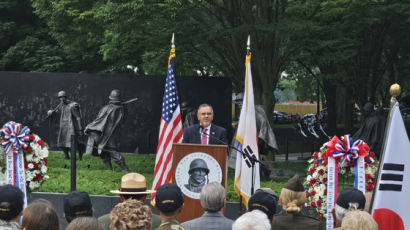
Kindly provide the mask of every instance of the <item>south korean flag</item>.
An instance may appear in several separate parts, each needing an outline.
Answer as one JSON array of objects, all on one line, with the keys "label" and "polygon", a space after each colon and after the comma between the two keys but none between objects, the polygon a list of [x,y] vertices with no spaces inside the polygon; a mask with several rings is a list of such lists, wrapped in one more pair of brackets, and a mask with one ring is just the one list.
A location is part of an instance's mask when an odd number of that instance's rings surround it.
[{"label": "south korean flag", "polygon": [[389,115],[389,123],[387,127],[383,156],[380,162],[379,172],[374,197],[372,208],[372,215],[378,224],[379,230],[389,229],[399,230],[406,229],[410,229],[410,143],[399,108],[397,103],[392,108]]}]

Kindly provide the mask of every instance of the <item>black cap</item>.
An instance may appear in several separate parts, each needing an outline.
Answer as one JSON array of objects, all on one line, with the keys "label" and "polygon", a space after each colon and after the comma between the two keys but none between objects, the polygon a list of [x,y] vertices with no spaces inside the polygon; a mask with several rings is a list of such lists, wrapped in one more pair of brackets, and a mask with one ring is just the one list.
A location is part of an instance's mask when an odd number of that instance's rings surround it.
[{"label": "black cap", "polygon": [[300,180],[299,175],[295,175],[290,179],[289,179],[287,183],[283,187],[292,191],[299,192],[304,192],[305,190]]},{"label": "black cap", "polygon": [[364,194],[359,190],[355,188],[346,188],[344,189],[343,189],[337,199],[336,204],[343,208],[348,209],[349,207],[349,203],[357,203],[359,204],[358,209],[364,209],[364,208],[366,201]]},{"label": "black cap", "polygon": [[277,197],[274,192],[270,189],[265,188],[263,189],[258,189],[250,198],[248,202],[248,210],[251,211],[257,209],[263,212],[268,216],[269,220],[271,220],[273,216],[276,212],[277,201]]},{"label": "black cap", "polygon": [[183,194],[182,193],[180,188],[175,184],[164,184],[157,189],[155,200],[156,206],[158,210],[164,213],[171,213],[175,211],[180,207],[181,207],[184,202]]},{"label": "black cap", "polygon": [[22,191],[17,187],[9,184],[4,185],[0,186],[0,219],[7,221],[13,219],[19,215],[23,208],[24,202],[24,195]]},{"label": "black cap", "polygon": [[64,211],[67,222],[70,222],[77,217],[82,216],[92,216],[93,214],[91,201],[89,196],[87,192],[79,191],[73,191],[66,195],[64,199]]}]

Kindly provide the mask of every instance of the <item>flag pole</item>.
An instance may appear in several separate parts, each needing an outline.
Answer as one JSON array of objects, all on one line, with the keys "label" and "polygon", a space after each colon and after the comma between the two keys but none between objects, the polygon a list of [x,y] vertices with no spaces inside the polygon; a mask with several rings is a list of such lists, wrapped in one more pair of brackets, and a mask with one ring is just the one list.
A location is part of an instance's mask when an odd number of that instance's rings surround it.
[{"label": "flag pole", "polygon": [[401,90],[401,88],[399,84],[395,83],[396,84],[391,85],[390,90],[391,97],[390,104],[390,109],[386,125],[383,142],[382,150],[383,150],[380,155],[379,163],[377,172],[377,176],[374,188],[370,205],[369,210],[371,214],[373,211],[373,206],[374,200],[379,183],[380,179],[380,172],[381,162],[384,162],[384,158],[386,149],[387,141],[387,135],[389,132],[391,124],[392,116],[392,109],[394,106],[398,106],[397,98],[400,94]]}]

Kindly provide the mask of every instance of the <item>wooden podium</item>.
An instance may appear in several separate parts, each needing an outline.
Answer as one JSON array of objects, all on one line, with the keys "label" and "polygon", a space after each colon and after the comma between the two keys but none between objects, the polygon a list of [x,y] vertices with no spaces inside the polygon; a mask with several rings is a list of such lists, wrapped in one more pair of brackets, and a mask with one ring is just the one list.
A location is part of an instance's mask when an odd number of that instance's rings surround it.
[{"label": "wooden podium", "polygon": [[196,159],[201,158],[208,162],[207,165],[210,170],[208,177],[209,182],[213,182],[216,181],[221,182],[221,185],[226,188],[227,180],[227,150],[228,146],[224,145],[211,145],[191,144],[173,143],[173,150],[172,177],[172,183],[177,184],[181,189],[184,195],[184,207],[181,214],[179,215],[178,220],[181,223],[201,216],[204,212],[200,203],[199,194],[188,191],[187,187],[184,186],[187,182],[189,167],[191,162]]}]

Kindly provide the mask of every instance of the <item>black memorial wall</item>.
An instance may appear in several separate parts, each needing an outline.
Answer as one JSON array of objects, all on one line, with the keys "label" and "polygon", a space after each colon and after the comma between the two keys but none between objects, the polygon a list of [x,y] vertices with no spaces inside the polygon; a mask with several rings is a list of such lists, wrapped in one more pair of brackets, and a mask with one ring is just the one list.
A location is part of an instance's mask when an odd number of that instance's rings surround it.
[{"label": "black memorial wall", "polygon": [[[123,101],[138,97],[138,101],[128,104],[128,117],[125,123],[121,128],[121,137],[120,150],[124,152],[137,153],[155,153],[159,129],[163,92],[164,92],[165,76],[108,75],[65,73],[33,73],[11,72],[0,72],[1,87],[0,92],[0,125],[12,120],[21,123],[29,127],[32,131],[40,136],[53,148],[56,143],[56,136],[58,129],[58,119],[46,119],[47,110],[55,108],[59,103],[57,92],[65,89],[69,100],[73,100],[80,104],[82,116],[82,122],[84,126],[92,121],[103,106],[108,103],[108,97],[112,89],[119,89]],[[214,107],[215,117],[213,122],[230,130],[231,126],[231,82],[228,78],[216,77],[211,78],[197,77],[177,77],[177,87],[180,105],[184,101],[196,109],[202,103],[209,103]]]}]

